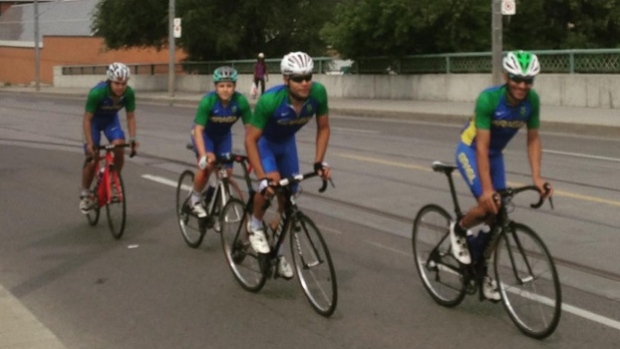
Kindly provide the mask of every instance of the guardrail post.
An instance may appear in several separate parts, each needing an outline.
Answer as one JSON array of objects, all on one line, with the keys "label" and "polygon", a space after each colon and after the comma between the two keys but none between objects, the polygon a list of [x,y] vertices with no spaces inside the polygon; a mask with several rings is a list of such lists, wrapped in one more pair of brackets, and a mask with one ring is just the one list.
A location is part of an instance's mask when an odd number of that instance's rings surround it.
[{"label": "guardrail post", "polygon": [[575,68],[574,52],[572,49],[569,53],[569,72],[570,74],[574,74]]},{"label": "guardrail post", "polygon": [[446,74],[450,74],[451,68],[451,64],[450,57],[448,56],[446,56]]}]

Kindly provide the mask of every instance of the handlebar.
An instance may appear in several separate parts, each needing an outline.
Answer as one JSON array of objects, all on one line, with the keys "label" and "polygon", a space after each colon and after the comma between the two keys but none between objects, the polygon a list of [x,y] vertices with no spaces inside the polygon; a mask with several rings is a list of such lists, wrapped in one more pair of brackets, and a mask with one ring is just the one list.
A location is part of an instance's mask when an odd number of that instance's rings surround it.
[{"label": "handlebar", "polygon": [[[284,187],[294,183],[298,183],[306,179],[318,176],[318,172],[307,172],[309,173],[293,175],[285,178],[280,179],[280,180],[274,183],[270,183],[270,186],[275,187]],[[327,189],[328,180],[322,179],[322,184],[318,191],[322,193]],[[335,187],[330,177],[329,181],[333,188]]]},{"label": "handlebar", "polygon": [[[540,194],[541,194],[537,187],[532,185],[525,186],[516,188],[506,188],[508,189],[498,191],[497,194],[503,199],[507,198],[511,198],[520,193],[526,191],[531,191],[529,190],[535,191]],[[537,209],[541,207],[544,202],[545,198],[541,195],[538,202],[530,204],[530,207]],[[544,187],[546,191],[545,193],[549,192],[551,188],[550,183],[545,183]],[[549,201],[552,209],[554,208],[552,197],[549,197]]]},{"label": "handlebar", "polygon": [[[113,144],[101,145],[95,146],[95,150],[98,151],[103,150],[107,151],[111,151],[118,148],[122,148],[131,147],[131,143],[124,143],[122,144]],[[132,158],[136,155],[136,151],[134,150],[133,149],[130,153],[130,158]]]}]

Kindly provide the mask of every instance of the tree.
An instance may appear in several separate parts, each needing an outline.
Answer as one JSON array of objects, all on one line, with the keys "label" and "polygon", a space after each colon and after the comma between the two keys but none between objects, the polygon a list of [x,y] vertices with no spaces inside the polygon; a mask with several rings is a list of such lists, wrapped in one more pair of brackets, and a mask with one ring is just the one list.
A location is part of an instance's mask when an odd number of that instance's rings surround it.
[{"label": "tree", "polygon": [[[177,40],[177,45],[187,51],[189,60],[206,60],[235,59],[253,57],[259,52],[264,52],[269,57],[276,57],[295,50],[302,50],[314,55],[324,55],[327,46],[319,36],[318,32],[326,19],[330,18],[334,4],[339,2],[327,0],[303,0],[294,2],[287,0],[176,0],[176,16],[182,18],[183,36]],[[167,43],[168,29],[168,14],[167,0],[101,0],[93,16],[93,29],[96,34],[104,37],[107,47],[114,48],[141,46],[154,46],[159,48]]]}]

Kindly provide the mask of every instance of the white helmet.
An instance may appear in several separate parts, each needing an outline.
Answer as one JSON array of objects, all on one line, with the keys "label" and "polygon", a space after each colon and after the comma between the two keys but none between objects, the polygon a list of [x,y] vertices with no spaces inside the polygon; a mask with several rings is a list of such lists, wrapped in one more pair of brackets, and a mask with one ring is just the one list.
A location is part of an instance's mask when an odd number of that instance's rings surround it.
[{"label": "white helmet", "polygon": [[258,58],[262,59],[263,57],[264,59],[264,55],[262,52],[258,54]]},{"label": "white helmet", "polygon": [[111,81],[127,81],[130,77],[130,71],[128,67],[122,63],[116,62],[109,65],[106,73],[107,75],[107,79]]},{"label": "white helmet", "polygon": [[313,72],[314,64],[312,58],[307,54],[303,52],[291,52],[283,57],[281,64],[281,71],[283,75],[293,75],[291,74],[300,75],[309,74]]},{"label": "white helmet", "polygon": [[503,67],[508,73],[516,76],[528,78],[532,78],[537,75],[540,71],[540,64],[536,55],[532,53],[524,51],[512,51],[507,53],[507,54],[503,60]]}]

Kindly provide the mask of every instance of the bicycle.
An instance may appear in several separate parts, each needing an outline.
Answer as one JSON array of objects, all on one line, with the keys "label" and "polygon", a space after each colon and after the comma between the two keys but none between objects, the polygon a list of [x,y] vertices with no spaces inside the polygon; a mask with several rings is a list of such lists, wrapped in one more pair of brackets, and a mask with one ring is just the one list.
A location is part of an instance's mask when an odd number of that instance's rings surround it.
[{"label": "bicycle", "polygon": [[[253,189],[247,203],[234,198],[227,203],[221,214],[221,239],[227,262],[235,278],[244,289],[254,293],[260,291],[270,277],[277,278],[278,253],[287,236],[290,236],[290,251],[293,257],[294,268],[301,288],[313,309],[322,316],[330,317],[337,307],[337,284],[334,266],[326,243],[315,223],[298,208],[296,200],[300,193],[293,193],[292,185],[316,176],[318,174],[314,172],[284,178],[271,186],[285,197],[284,209],[280,215],[277,226],[265,225],[271,252],[267,254],[256,253],[249,242],[248,219],[252,211],[253,197],[257,194]],[[326,180],[318,192],[325,192],[327,185]]]},{"label": "bicycle", "polygon": [[[130,144],[110,144],[95,147],[97,151],[105,150],[105,154],[102,165],[101,162],[102,158],[98,155],[89,161],[96,161],[97,177],[95,185],[91,192],[93,196],[91,199],[93,206],[86,214],[89,225],[94,226],[98,223],[101,208],[105,205],[108,223],[112,236],[116,239],[120,239],[124,232],[126,220],[126,199],[123,182],[121,174],[117,172],[114,163],[114,155],[113,151],[118,148],[130,147]],[[134,157],[136,153],[133,149],[130,154],[130,157]]]},{"label": "bicycle", "polygon": [[[561,313],[561,291],[559,279],[553,259],[541,238],[530,227],[509,219],[507,206],[511,204],[513,198],[519,193],[530,190],[539,192],[535,186],[531,185],[498,191],[502,204],[489,233],[479,232],[476,244],[480,245],[478,249],[472,247],[473,240],[468,236],[468,247],[472,256],[472,263],[468,265],[460,264],[452,254],[449,236],[450,222],[455,221],[445,209],[435,204],[429,204],[421,208],[415,218],[413,225],[412,244],[415,265],[425,288],[432,298],[439,304],[446,307],[454,307],[462,302],[466,294],[472,295],[478,292],[480,301],[484,299],[482,288],[482,279],[486,274],[492,260],[494,274],[498,284],[502,302],[511,319],[521,332],[530,337],[542,339],[552,334],[558,325]],[[448,179],[457,223],[464,216],[459,206],[451,173],[458,167],[435,161],[432,166],[434,171],[445,174]],[[544,201],[541,195],[539,202],[529,205],[533,208],[540,208]],[[553,204],[550,197],[550,204],[553,209]]]},{"label": "bicycle", "polygon": [[[247,157],[235,154],[228,154],[225,156],[217,157],[213,165],[216,186],[207,188],[202,194],[201,199],[201,203],[209,215],[204,218],[199,218],[192,212],[191,203],[191,197],[194,186],[194,172],[190,170],[185,170],[179,178],[176,191],[176,207],[178,222],[183,237],[188,246],[194,248],[198,248],[201,244],[208,229],[213,228],[215,232],[219,233],[220,229],[219,220],[219,216],[222,209],[232,196],[243,200],[243,195],[235,180],[229,176],[226,165],[236,162],[242,164],[244,171],[244,176],[249,178],[248,162]],[[191,144],[186,148],[193,149]]]}]

